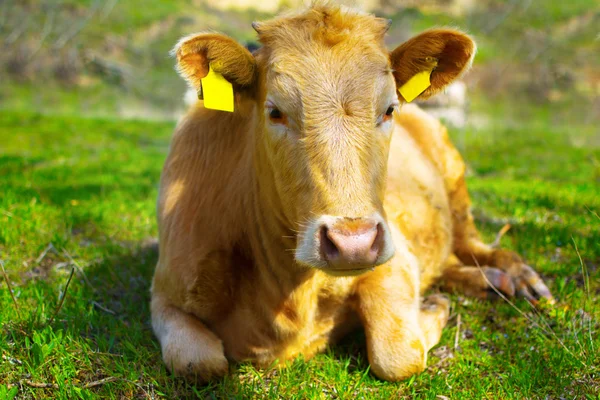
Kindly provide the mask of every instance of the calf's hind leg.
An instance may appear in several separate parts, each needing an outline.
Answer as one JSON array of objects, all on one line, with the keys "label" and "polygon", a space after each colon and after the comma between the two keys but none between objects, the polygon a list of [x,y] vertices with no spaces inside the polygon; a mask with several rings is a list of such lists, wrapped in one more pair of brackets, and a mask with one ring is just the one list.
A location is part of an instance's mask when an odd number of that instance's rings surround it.
[{"label": "calf's hind leg", "polygon": [[463,265],[461,261],[454,255],[450,255],[443,268],[442,282],[442,286],[446,291],[461,293],[468,296],[486,299],[498,297],[495,289],[509,296],[515,295],[515,286],[511,277],[506,273],[500,269],[486,266],[481,267]]},{"label": "calf's hind leg", "polygon": [[[453,219],[454,252],[456,261],[450,260],[443,273],[444,281],[459,284],[462,279],[461,287],[476,293],[482,294],[485,286],[490,289],[488,282],[506,294],[511,295],[516,294],[527,299],[533,303],[537,302],[537,298],[544,298],[552,304],[554,300],[552,294],[535,270],[525,263],[519,255],[509,250],[498,248],[494,248],[482,242],[470,210],[471,202],[463,176],[456,182],[454,190],[450,192],[450,201]],[[460,263],[472,266],[465,266]]]},{"label": "calf's hind leg", "polygon": [[152,323],[153,329],[161,345],[163,359],[168,369],[172,371],[175,375],[182,376],[200,383],[205,382],[213,378],[224,376],[228,370],[228,362],[225,356],[222,341],[197,318],[168,303],[159,293],[153,293],[151,303]]}]

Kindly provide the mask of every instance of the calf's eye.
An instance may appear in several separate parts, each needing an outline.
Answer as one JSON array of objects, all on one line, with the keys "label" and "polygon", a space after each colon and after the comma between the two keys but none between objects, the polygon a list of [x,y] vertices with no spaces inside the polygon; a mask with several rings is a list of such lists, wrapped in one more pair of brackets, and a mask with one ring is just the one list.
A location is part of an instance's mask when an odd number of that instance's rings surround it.
[{"label": "calf's eye", "polygon": [[275,108],[270,111],[269,116],[272,119],[280,119],[282,116],[281,112],[277,109]]},{"label": "calf's eye", "polygon": [[382,117],[381,121],[384,122],[389,121],[392,117],[394,111],[394,107],[392,106],[390,106]]},{"label": "calf's eye", "polygon": [[271,108],[269,112],[269,118],[272,123],[277,124],[283,124],[283,125],[287,124],[287,119],[286,115],[282,113],[279,109],[275,108]]}]

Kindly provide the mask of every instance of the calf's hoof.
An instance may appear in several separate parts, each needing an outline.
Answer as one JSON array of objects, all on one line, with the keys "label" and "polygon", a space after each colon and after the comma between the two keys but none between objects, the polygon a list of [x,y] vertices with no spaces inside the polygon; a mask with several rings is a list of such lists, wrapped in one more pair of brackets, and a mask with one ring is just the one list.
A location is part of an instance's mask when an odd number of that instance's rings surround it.
[{"label": "calf's hoof", "polygon": [[371,370],[376,377],[382,380],[393,382],[396,382],[405,380],[424,371],[426,364],[425,366],[424,356],[420,356],[416,353],[415,357],[410,356],[408,357],[404,357],[402,365],[371,365]]},{"label": "calf's hoof", "polygon": [[388,344],[387,351],[383,352],[377,356],[372,355],[370,362],[372,373],[380,379],[393,382],[407,379],[414,375],[421,373],[426,367],[426,362],[427,358],[423,342],[417,336],[406,340]]},{"label": "calf's hoof", "polygon": [[197,383],[205,383],[211,380],[225,376],[229,369],[228,362],[224,354],[222,342],[214,335],[206,335],[205,331],[194,336],[193,332],[188,331],[186,332],[180,332],[167,340],[162,347],[163,359],[168,369],[177,376],[180,376]]},{"label": "calf's hoof", "polygon": [[450,307],[450,301],[449,297],[443,294],[432,294],[423,299],[421,306],[421,311],[426,312],[440,312],[440,319],[447,319],[449,315]]}]

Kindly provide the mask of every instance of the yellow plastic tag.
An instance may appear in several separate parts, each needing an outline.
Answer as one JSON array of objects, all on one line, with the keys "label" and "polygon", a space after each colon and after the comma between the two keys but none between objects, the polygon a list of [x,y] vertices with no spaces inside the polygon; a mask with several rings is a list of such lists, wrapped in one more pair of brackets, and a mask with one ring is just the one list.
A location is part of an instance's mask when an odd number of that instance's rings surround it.
[{"label": "yellow plastic tag", "polygon": [[403,85],[398,89],[403,97],[407,102],[411,102],[431,85],[430,80],[431,70],[427,71],[422,71],[416,74],[412,77]]},{"label": "yellow plastic tag", "polygon": [[204,99],[204,108],[230,112],[234,112],[234,96],[232,84],[225,79],[221,74],[213,71],[211,66],[209,64],[209,71],[207,75],[201,79],[203,99]]}]

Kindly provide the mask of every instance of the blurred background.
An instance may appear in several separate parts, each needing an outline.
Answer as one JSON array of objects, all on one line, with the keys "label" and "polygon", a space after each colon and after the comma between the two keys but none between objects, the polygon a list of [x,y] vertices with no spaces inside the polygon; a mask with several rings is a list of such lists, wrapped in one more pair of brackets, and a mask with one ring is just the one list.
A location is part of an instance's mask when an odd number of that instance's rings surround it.
[{"label": "blurred background", "polygon": [[[302,5],[301,0],[172,0],[0,0],[0,105],[1,109],[32,110],[37,112],[151,119],[174,119],[184,110],[185,85],[173,70],[174,60],[167,55],[179,37],[193,32],[209,30],[221,31],[245,43],[255,41],[255,34],[250,25],[251,21],[269,18],[281,10]],[[342,2],[394,19],[387,40],[389,47],[398,45],[412,35],[433,26],[455,26],[475,36],[479,49],[473,69],[465,78],[464,86],[456,85],[431,105],[452,105],[455,109],[442,112],[456,125],[487,123],[486,114],[501,114],[508,124],[512,119],[527,118],[541,106],[555,110],[553,119],[596,125],[600,117],[600,3],[596,0],[547,1],[543,0],[358,0]],[[589,140],[600,141],[600,134]]]}]

